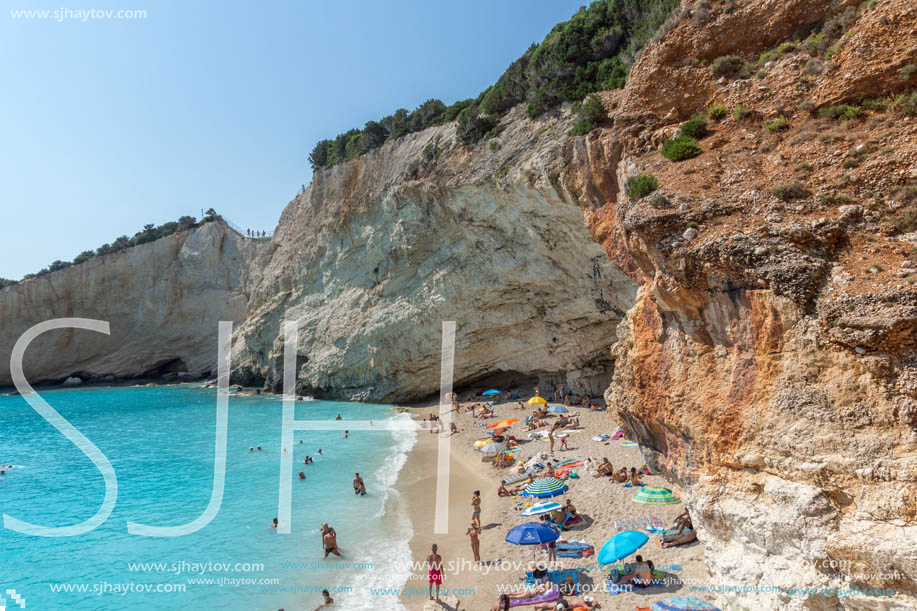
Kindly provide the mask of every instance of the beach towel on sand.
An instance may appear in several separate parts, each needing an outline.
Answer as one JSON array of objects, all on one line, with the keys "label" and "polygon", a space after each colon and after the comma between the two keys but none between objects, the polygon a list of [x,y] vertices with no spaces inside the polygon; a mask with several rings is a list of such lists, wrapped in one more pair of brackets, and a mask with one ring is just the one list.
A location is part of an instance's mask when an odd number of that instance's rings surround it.
[{"label": "beach towel on sand", "polygon": [[531,598],[510,600],[510,606],[512,607],[538,604],[547,602],[551,602],[560,598],[560,594],[559,589],[555,588],[546,593]]},{"label": "beach towel on sand", "polygon": [[533,476],[533,471],[526,471],[525,473],[509,477],[503,480],[507,485],[516,483]]},{"label": "beach towel on sand", "polygon": [[617,440],[623,435],[623,431],[622,429],[618,429],[618,431],[614,434],[612,438],[613,440]]}]

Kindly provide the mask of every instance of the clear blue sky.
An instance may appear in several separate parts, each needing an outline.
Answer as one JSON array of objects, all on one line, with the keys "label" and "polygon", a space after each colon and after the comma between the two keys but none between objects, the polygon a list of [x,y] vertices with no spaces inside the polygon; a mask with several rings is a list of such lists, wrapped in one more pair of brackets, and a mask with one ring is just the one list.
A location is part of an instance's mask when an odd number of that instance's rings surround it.
[{"label": "clear blue sky", "polygon": [[[57,259],[66,260],[124,234],[132,235],[146,223],[158,224],[212,207],[243,227],[272,230],[283,207],[312,176],[306,159],[314,143],[403,107],[412,109],[431,96],[449,103],[475,95],[495,81],[511,61],[577,10],[584,0],[466,0],[458,3],[423,0],[376,1],[206,2],[132,0],[61,3],[57,0],[8,0],[0,14],[1,133],[0,138],[0,277],[17,279]],[[58,10],[64,5],[71,9],[146,10],[146,19],[13,19],[10,10]]]}]

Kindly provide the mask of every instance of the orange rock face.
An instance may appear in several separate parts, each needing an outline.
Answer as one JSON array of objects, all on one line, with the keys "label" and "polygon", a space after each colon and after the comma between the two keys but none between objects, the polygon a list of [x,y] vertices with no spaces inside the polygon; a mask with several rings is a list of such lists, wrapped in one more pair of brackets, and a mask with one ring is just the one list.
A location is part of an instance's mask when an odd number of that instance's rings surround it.
[{"label": "orange rock face", "polygon": [[[623,426],[641,445],[648,460],[683,489],[715,581],[728,586],[778,586],[766,591],[726,592],[720,602],[738,608],[835,609],[914,609],[917,584],[917,281],[917,121],[906,107],[917,85],[906,66],[917,61],[917,4],[891,0],[875,3],[776,1],[715,3],[703,20],[690,16],[691,10],[637,61],[626,89],[604,97],[613,125],[589,137],[591,149],[620,147],[616,198],[586,213],[594,236],[611,258],[642,284],[637,301],[618,328],[614,381],[605,396]],[[689,117],[705,113],[716,103],[724,108],[708,117],[708,135],[697,142],[703,153],[688,161],[670,162],[657,149]],[[633,202],[625,192],[629,178],[653,173],[660,188]],[[743,74],[713,74],[717,57],[737,55],[745,65]],[[879,596],[837,593],[844,588],[882,590]],[[821,589],[817,594],[790,591],[793,587]]]}]

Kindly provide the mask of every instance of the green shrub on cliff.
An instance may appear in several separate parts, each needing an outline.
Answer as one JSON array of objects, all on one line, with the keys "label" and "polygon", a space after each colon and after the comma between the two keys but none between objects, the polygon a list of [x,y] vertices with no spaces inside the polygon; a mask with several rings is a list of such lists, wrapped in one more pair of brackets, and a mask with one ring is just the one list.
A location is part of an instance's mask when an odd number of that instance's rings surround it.
[{"label": "green shrub on cliff", "polygon": [[740,57],[734,55],[719,57],[715,59],[711,66],[711,70],[714,75],[730,78],[738,77],[747,78],[744,60]]},{"label": "green shrub on cliff", "polygon": [[693,158],[701,154],[702,152],[695,139],[687,136],[678,135],[678,137],[671,139],[665,141],[662,147],[661,154],[671,161],[677,162]]},{"label": "green shrub on cliff", "polygon": [[650,194],[658,188],[658,180],[653,174],[642,174],[630,177],[627,181],[627,192],[631,201],[635,201]]},{"label": "green shrub on cliff", "polygon": [[679,131],[680,135],[696,139],[702,139],[708,135],[707,125],[707,121],[700,117],[695,117],[682,124]]},{"label": "green shrub on cliff", "polygon": [[0,278],[0,288],[4,288],[5,287],[14,285],[18,283],[18,281],[4,278]]},{"label": "green shrub on cliff", "polygon": [[[35,274],[27,274],[23,276],[23,280],[43,276],[53,272],[86,262],[95,257],[113,253],[138,245],[154,241],[183,230],[190,229],[221,218],[211,207],[199,224],[194,216],[181,216],[178,221],[168,222],[158,226],[148,224],[131,238],[120,236],[111,243],[104,244],[96,249],[83,251],[70,262],[57,260]],[[19,282],[0,279],[0,288]]]},{"label": "green shrub on cliff", "polygon": [[[630,68],[639,53],[653,36],[671,27],[679,0],[596,0],[587,7],[583,7],[569,20],[556,25],[541,43],[531,45],[523,55],[511,64],[497,82],[474,99],[463,100],[447,107],[440,100],[429,100],[412,112],[401,109],[377,122],[367,123],[363,130],[350,130],[332,140],[323,140],[317,143],[309,156],[312,169],[327,168],[373,149],[392,139],[436,125],[458,120],[459,140],[466,144],[477,142],[499,123],[499,119],[516,105],[526,103],[528,115],[533,118],[566,102],[578,102],[596,91],[623,87]],[[587,120],[574,130],[583,133],[589,125]]]},{"label": "green shrub on cliff", "polygon": [[597,127],[603,122],[607,120],[607,112],[601,100],[598,96],[593,94],[587,97],[584,102],[575,104],[573,108],[577,113],[578,117],[571,133],[574,136],[584,135]]}]

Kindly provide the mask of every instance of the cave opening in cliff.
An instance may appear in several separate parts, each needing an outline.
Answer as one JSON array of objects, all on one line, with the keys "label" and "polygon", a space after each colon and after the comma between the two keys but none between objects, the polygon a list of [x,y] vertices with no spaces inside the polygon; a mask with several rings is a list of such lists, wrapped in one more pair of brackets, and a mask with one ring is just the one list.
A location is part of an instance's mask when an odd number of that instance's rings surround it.
[{"label": "cave opening in cliff", "polygon": [[458,381],[454,384],[455,391],[460,393],[473,392],[479,392],[493,388],[501,390],[508,390],[513,388],[522,387],[526,388],[530,390],[538,381],[538,377],[532,374],[515,371],[497,371],[495,372],[490,372],[480,376],[464,380]]},{"label": "cave opening in cliff", "polygon": [[147,378],[156,378],[171,374],[176,374],[190,371],[182,359],[177,357],[161,361],[157,364],[143,373],[142,377]]}]

